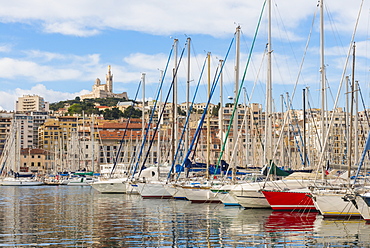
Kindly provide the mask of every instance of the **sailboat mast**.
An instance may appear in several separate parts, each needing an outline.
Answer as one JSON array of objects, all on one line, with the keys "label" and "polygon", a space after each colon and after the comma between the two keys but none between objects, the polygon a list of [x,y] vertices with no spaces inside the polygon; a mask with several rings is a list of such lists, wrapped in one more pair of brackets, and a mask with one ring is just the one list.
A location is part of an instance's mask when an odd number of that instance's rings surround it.
[{"label": "sailboat mast", "polygon": [[145,128],[145,75],[147,74],[143,73],[142,74],[141,78],[142,84],[142,138],[144,138]]},{"label": "sailboat mast", "polygon": [[20,127],[19,129],[20,125],[17,121],[16,126],[16,132],[15,149],[15,160],[16,168],[15,170],[18,174],[20,171],[20,149],[21,151],[20,144]]},{"label": "sailboat mast", "polygon": [[348,154],[348,183],[350,184],[352,161],[352,151],[353,131],[353,115],[354,101],[355,83],[354,79],[355,63],[355,49],[356,47],[354,43],[353,48],[353,58],[352,73],[351,92],[351,101],[350,117],[350,121],[349,125],[350,125],[349,135]]},{"label": "sailboat mast", "polygon": [[224,139],[223,130],[224,132],[224,117],[223,100],[223,75],[222,68],[223,60],[219,60],[220,76],[220,109],[219,116],[221,125],[220,126],[220,142],[221,140],[220,147],[224,146],[223,145]]},{"label": "sailboat mast", "polygon": [[[189,104],[190,94],[190,59],[191,53],[190,49],[191,45],[191,37],[187,38],[187,42],[188,58],[188,64],[187,79],[186,98],[186,115],[187,117],[190,116],[190,108]],[[189,124],[187,124],[185,131],[185,149],[188,149],[189,145],[189,139],[190,131]],[[186,150],[185,153],[187,152]]]},{"label": "sailboat mast", "polygon": [[358,103],[359,105],[358,99],[359,101],[358,94],[358,81],[355,81],[355,89],[354,87],[355,95],[354,94],[355,102],[355,117],[354,115],[355,120],[354,127],[354,131],[355,143],[354,162],[355,160],[356,164],[359,159],[359,149],[358,151],[359,139],[357,138],[358,136]]},{"label": "sailboat mast", "polygon": [[[319,6],[320,8],[320,61],[321,83],[321,154],[322,152],[324,158],[326,158],[325,153],[324,155],[326,145],[325,143],[326,129],[327,125],[326,106],[326,71],[324,58],[324,12],[323,7],[324,9],[323,1],[325,0],[320,0]],[[325,176],[326,166],[327,162],[324,162],[322,166],[322,177],[324,180]]]},{"label": "sailboat mast", "polygon": [[[161,164],[162,160],[161,162],[162,157],[161,150],[161,141],[160,143],[161,138],[161,120],[159,123],[158,121],[159,128],[158,126],[157,144],[157,160],[158,164]],[[160,93],[158,108],[158,119],[160,119],[160,114],[162,111],[162,90],[161,88]],[[163,70],[160,70],[160,84],[163,80],[163,74],[164,74]]]},{"label": "sailboat mast", "polygon": [[268,163],[269,163],[272,158],[272,121],[271,117],[272,111],[272,61],[271,56],[272,52],[271,37],[271,0],[269,0],[268,3],[268,32],[267,55],[267,71],[266,94],[266,102],[265,125],[265,131],[266,129],[265,138],[266,142],[265,149],[265,157],[264,161]]},{"label": "sailboat mast", "polygon": [[[209,179],[210,177],[209,171],[210,165],[210,118],[209,109],[207,109],[207,137],[206,146],[207,150],[206,159],[206,179]],[[210,52],[208,52],[207,55],[208,70],[207,71],[207,89],[208,99],[210,96],[210,88],[211,82],[210,63],[211,63],[210,58]]]},{"label": "sailboat mast", "polygon": [[[144,136],[145,138],[145,78],[146,74],[144,73],[141,74],[142,88],[142,143],[144,151],[146,146]],[[118,161],[115,162],[118,163]]]},{"label": "sailboat mast", "polygon": [[173,112],[172,121],[172,142],[171,157],[174,161],[175,157],[175,153],[176,153],[175,149],[177,146],[177,129],[178,131],[177,122],[177,114],[178,116],[177,109],[177,75],[176,70],[177,66],[178,44],[178,39],[174,39],[174,57],[173,82],[173,101],[172,108]]},{"label": "sailboat mast", "polygon": [[303,163],[303,167],[307,167],[307,157],[306,134],[306,89],[303,89],[303,157],[304,155]]},{"label": "sailboat mast", "polygon": [[95,140],[94,137],[95,137],[94,134],[94,113],[92,113],[91,118],[92,118],[91,125],[91,144],[92,156],[91,154],[92,158],[91,163],[92,172],[94,172],[94,165],[95,167],[94,162],[94,157],[95,153],[94,140]]},{"label": "sailboat mast", "polygon": [[[239,25],[236,29],[236,48],[235,69],[235,83],[234,81],[235,86],[234,97],[234,101],[235,115],[233,119],[233,147],[237,146],[238,130],[238,115],[239,117],[238,109],[238,105],[237,98],[238,100],[239,82],[239,78],[240,58],[240,27]],[[237,163],[238,153],[238,149],[235,149],[234,151],[232,162],[233,160],[232,171],[232,177],[233,181],[235,179]]]},{"label": "sailboat mast", "polygon": [[325,0],[320,0],[320,61],[321,67],[320,65],[321,77],[321,114],[322,118],[321,127],[321,135],[322,135],[321,139],[322,141],[321,152],[324,152],[324,143],[326,131],[326,121],[327,123],[326,114],[326,74],[324,51],[324,20],[323,1]]}]

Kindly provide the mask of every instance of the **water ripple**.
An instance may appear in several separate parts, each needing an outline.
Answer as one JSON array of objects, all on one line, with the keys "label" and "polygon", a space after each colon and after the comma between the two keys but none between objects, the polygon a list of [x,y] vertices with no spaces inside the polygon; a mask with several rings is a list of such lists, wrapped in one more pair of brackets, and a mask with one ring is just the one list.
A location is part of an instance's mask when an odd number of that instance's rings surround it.
[{"label": "water ripple", "polygon": [[39,187],[0,187],[0,247],[184,247],[329,247],[366,247],[370,242],[370,225],[366,225],[363,221],[324,220],[321,216],[315,213],[299,213],[273,212],[269,210],[246,210],[235,207],[225,207],[220,204],[192,204],[188,201],[166,200],[143,200],[140,196],[128,195],[101,194],[88,187],[43,186]]}]

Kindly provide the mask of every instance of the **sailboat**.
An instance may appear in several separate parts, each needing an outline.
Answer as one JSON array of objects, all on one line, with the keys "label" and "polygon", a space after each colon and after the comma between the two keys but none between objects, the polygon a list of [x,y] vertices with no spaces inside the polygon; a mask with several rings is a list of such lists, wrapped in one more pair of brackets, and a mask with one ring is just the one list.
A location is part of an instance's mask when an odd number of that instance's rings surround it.
[{"label": "sailboat", "polygon": [[[217,197],[215,193],[211,191],[211,187],[215,183],[210,180],[210,154],[209,150],[210,146],[210,117],[208,112],[208,108],[209,104],[207,106],[204,110],[202,118],[203,121],[206,114],[207,118],[207,138],[206,145],[207,149],[205,178],[200,178],[194,182],[189,182],[185,184],[177,187],[181,187],[184,194],[187,200],[191,201],[193,203],[220,203],[220,201]],[[210,81],[211,83],[210,72],[210,51],[207,54],[208,74],[208,104],[212,96],[211,91],[211,86]],[[202,126],[204,122],[200,122],[198,128],[199,131]],[[185,161],[189,161],[187,156]],[[202,135],[200,132],[198,135]]]},{"label": "sailboat", "polygon": [[0,179],[0,185],[5,186],[37,186],[45,184],[32,173],[26,172],[20,172],[20,147],[18,133],[19,135],[18,129],[15,123],[13,123],[11,132],[8,137],[6,143],[4,151],[1,158],[1,162],[2,166],[0,174],[5,174],[3,178]]},{"label": "sailboat", "polygon": [[[271,206],[275,210],[285,210],[298,211],[302,210],[307,211],[320,211],[323,216],[326,217],[342,216],[349,217],[359,216],[358,211],[352,205],[350,201],[343,201],[344,196],[352,191],[348,188],[341,186],[341,184],[345,183],[342,178],[337,177],[325,176],[325,170],[322,173],[323,180],[317,180],[314,178],[311,179],[311,185],[307,185],[300,189],[294,189],[264,190],[262,191]],[[322,109],[321,113],[322,119],[322,128],[321,126],[323,144],[325,144],[324,137],[330,132],[326,133],[325,90],[326,87],[325,82],[326,79],[325,72],[323,38],[323,1],[320,1],[321,21],[321,63],[322,99]],[[325,152],[325,145],[322,146],[322,158]]]},{"label": "sailboat", "polygon": [[[171,175],[173,168],[166,163],[162,165],[158,163],[154,166],[148,166],[147,161],[148,155],[151,149],[158,131],[162,117],[172,89],[174,96],[177,94],[176,87],[176,79],[178,70],[185,48],[183,48],[180,58],[180,62],[177,64],[177,54],[178,40],[175,38],[167,63],[165,73],[167,70],[169,61],[170,61],[172,50],[175,50],[175,67],[171,85],[167,93],[166,98],[162,107],[158,112],[159,113],[157,125],[152,133],[146,153],[142,161],[140,161],[149,133],[149,129],[153,119],[154,114],[156,110],[157,104],[163,84],[165,76],[161,74],[160,85],[157,94],[154,108],[152,110],[150,117],[149,123],[145,131],[145,133],[137,160],[131,176],[133,180],[129,183],[132,187],[136,188],[137,192],[144,198],[172,198],[172,194],[166,190],[167,179],[167,175]],[[173,121],[172,139],[175,140],[174,135],[177,129],[174,125],[176,121]],[[176,113],[172,113],[175,119]],[[141,165],[139,169],[139,162],[141,162]],[[174,100],[173,107],[176,101]],[[144,95],[142,99],[145,99]],[[159,145],[159,139],[157,144]]]},{"label": "sailboat", "polygon": [[[345,200],[351,202],[356,209],[358,210],[362,217],[366,222],[370,222],[370,191],[369,187],[365,186],[365,181],[358,183],[363,186],[355,189],[352,194],[349,194],[344,197]],[[359,179],[360,171],[361,171],[365,157],[367,153],[370,149],[370,133],[369,131],[367,140],[360,160],[355,178],[354,179],[354,185]]]},{"label": "sailboat", "polygon": [[[347,172],[348,174],[346,184],[327,187],[312,187],[312,192],[314,203],[316,207],[324,217],[334,217],[355,218],[362,217],[357,204],[354,204],[353,197],[354,189],[357,185],[351,180],[352,168],[352,138],[358,138],[358,135],[352,132],[353,126],[353,111],[355,88],[355,82],[354,78],[355,70],[355,51],[354,34],[353,34],[350,47],[348,53],[347,62],[351,51],[353,51],[352,81],[351,98],[351,109],[349,114],[350,122],[348,146]],[[323,148],[325,149],[328,137],[327,133]],[[366,206],[364,202],[359,202],[362,206]],[[368,148],[366,143],[364,152]],[[357,198],[360,200],[364,198]],[[359,189],[355,189],[356,192]],[[324,70],[324,65],[322,69]],[[331,125],[329,125],[330,130]]]},{"label": "sailboat", "polygon": [[357,209],[361,215],[361,216],[368,224],[370,221],[370,192],[360,193],[357,192],[357,193],[352,194],[345,197],[347,199],[345,200],[351,201],[355,208],[357,208]]},{"label": "sailboat", "polygon": [[[288,180],[286,181],[281,180],[277,181],[269,181],[251,182],[247,182],[240,184],[236,185],[230,192],[230,193],[240,205],[246,208],[270,208],[270,205],[261,191],[264,188],[273,189],[281,187],[299,187],[302,185],[300,183],[294,180]],[[266,104],[265,117],[266,115],[265,129],[264,160],[268,165],[268,166],[272,167],[272,129],[271,131],[272,125],[270,115],[272,112],[272,73],[271,56],[272,52],[271,41],[271,0],[268,1],[268,31],[267,54],[267,71],[266,94]],[[237,130],[234,128],[234,132]]]}]

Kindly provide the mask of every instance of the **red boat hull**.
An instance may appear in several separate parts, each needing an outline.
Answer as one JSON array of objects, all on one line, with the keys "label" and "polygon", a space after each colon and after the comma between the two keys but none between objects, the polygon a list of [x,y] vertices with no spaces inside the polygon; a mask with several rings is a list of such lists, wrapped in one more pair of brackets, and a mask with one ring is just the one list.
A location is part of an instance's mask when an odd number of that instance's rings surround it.
[{"label": "red boat hull", "polygon": [[303,192],[295,191],[297,192],[285,191],[268,191],[262,190],[263,194],[273,210],[281,210],[298,211],[302,210],[317,211],[314,205],[314,203],[308,192]]}]

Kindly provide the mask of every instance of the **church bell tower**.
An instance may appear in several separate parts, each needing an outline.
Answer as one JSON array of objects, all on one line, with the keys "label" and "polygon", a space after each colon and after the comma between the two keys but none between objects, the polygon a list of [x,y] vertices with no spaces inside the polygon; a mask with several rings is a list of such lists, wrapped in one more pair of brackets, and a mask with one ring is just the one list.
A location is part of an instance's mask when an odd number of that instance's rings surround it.
[{"label": "church bell tower", "polygon": [[109,64],[108,69],[108,74],[106,74],[106,81],[107,91],[111,93],[113,93],[113,74],[111,72],[111,67]]}]

